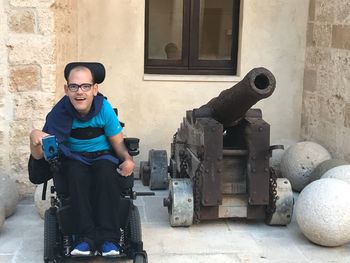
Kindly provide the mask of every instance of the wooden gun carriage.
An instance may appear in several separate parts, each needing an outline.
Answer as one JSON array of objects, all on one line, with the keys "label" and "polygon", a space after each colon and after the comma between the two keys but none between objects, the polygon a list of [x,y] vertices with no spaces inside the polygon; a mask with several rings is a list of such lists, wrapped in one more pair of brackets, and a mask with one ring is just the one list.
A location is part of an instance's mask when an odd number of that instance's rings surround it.
[{"label": "wooden gun carriage", "polygon": [[278,178],[268,163],[273,149],[284,147],[279,145],[270,146],[270,125],[262,119],[262,113],[260,109],[251,109],[259,100],[269,97],[274,91],[276,82],[272,73],[264,68],[255,68],[246,75],[244,79],[231,88],[223,91],[218,96],[199,108],[187,111],[186,116],[174,136],[171,146],[171,155],[168,163],[166,151],[160,150],[150,150],[148,162],[141,162],[140,169],[140,177],[145,185],[150,185],[151,189],[164,189],[169,185],[169,197],[164,199],[164,206],[168,207],[170,223],[173,226],[187,226],[201,221],[222,218],[234,218],[265,219],[267,224],[274,225],[287,225],[291,220],[293,208],[293,194],[289,181],[284,178]]}]

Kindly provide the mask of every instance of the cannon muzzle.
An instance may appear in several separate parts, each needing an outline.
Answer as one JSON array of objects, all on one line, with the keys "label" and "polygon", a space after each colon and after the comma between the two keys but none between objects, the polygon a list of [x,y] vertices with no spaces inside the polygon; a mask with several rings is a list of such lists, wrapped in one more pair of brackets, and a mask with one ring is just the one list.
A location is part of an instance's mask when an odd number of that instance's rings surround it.
[{"label": "cannon muzzle", "polygon": [[274,76],[268,69],[261,67],[252,69],[241,81],[232,87],[221,92],[218,97],[213,98],[206,104],[197,109],[193,110],[193,115],[195,118],[206,117],[212,117],[221,123],[225,126],[231,126],[241,119],[250,108],[260,100],[269,97],[273,92],[276,85],[276,81]]}]

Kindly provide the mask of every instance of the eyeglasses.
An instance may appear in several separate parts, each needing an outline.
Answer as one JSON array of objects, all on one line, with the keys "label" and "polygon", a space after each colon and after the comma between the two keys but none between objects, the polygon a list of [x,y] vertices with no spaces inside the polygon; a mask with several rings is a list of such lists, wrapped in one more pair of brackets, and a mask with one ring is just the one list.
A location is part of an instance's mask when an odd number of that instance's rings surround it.
[{"label": "eyeglasses", "polygon": [[93,84],[87,83],[80,84],[80,85],[72,83],[73,84],[68,84],[68,89],[72,92],[77,92],[80,87],[81,89],[81,90],[85,92],[90,91],[92,86],[93,86]]}]

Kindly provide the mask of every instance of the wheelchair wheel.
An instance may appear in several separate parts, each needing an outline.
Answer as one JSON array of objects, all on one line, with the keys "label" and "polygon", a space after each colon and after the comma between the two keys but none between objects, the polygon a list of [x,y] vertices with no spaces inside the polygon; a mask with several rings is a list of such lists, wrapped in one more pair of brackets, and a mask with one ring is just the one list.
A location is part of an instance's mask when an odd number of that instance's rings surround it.
[{"label": "wheelchair wheel", "polygon": [[44,262],[47,263],[56,262],[56,243],[58,231],[56,214],[53,210],[49,209],[45,211],[44,224]]},{"label": "wheelchair wheel", "polygon": [[147,263],[148,261],[146,257],[142,254],[137,254],[134,259],[133,262],[134,263]]},{"label": "wheelchair wheel", "polygon": [[148,262],[147,258],[147,254],[143,249],[142,237],[141,222],[138,208],[134,205],[132,204],[129,211],[129,220],[128,227],[129,231],[128,233],[129,235],[129,239],[134,248],[133,249],[132,255],[133,261],[135,263],[146,263]]},{"label": "wheelchair wheel", "polygon": [[131,242],[138,243],[142,241],[142,235],[140,218],[139,211],[137,207],[137,206],[132,205],[130,212],[129,218],[130,220],[129,224],[130,234],[130,238]]}]

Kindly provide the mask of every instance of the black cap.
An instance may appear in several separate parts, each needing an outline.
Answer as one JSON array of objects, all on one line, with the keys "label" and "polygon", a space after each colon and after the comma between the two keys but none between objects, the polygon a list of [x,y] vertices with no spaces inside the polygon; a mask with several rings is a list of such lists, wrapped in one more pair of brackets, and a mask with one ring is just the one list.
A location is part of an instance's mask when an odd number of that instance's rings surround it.
[{"label": "black cap", "polygon": [[103,65],[103,64],[96,62],[72,62],[68,64],[67,64],[64,70],[64,76],[67,82],[68,82],[68,79],[70,71],[74,68],[78,66],[82,66],[88,68],[91,72],[95,83],[99,84],[103,82],[105,78],[105,68]]}]

